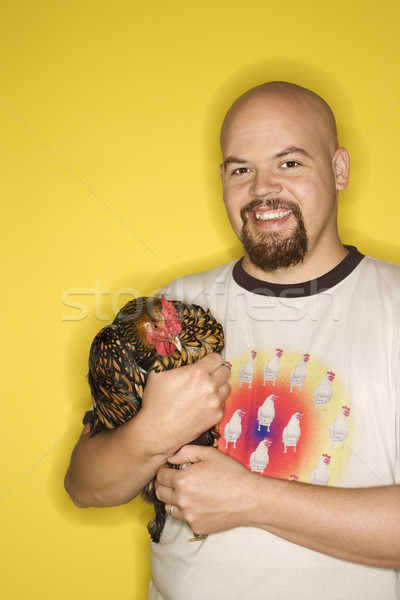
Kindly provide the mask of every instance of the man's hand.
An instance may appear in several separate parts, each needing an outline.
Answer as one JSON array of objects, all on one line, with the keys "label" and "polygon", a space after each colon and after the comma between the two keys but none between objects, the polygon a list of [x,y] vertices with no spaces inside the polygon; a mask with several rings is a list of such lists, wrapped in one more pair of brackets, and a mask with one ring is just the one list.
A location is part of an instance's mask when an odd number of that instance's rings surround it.
[{"label": "man's hand", "polygon": [[176,470],[163,466],[158,469],[156,484],[156,496],[166,503],[166,512],[172,504],[172,517],[186,521],[195,534],[206,534],[241,526],[258,527],[296,544],[342,559],[373,566],[395,569],[400,569],[400,485],[365,488],[336,488],[264,477],[250,472],[237,461],[213,448],[190,445],[184,447],[168,460],[173,464],[190,464],[187,468]]},{"label": "man's hand", "polygon": [[156,494],[159,499],[165,502],[167,513],[172,504],[172,517],[186,521],[195,534],[206,534],[228,529],[245,524],[255,500],[255,489],[256,478],[237,461],[213,448],[191,445],[182,448],[173,456],[168,459],[170,463],[176,465],[191,463],[188,467],[180,470],[172,469],[167,466],[160,467],[157,473],[156,486]]},{"label": "man's hand", "polygon": [[66,489],[78,506],[112,506],[128,502],[154,477],[159,467],[167,461],[168,457],[185,444],[190,442],[219,422],[223,416],[224,404],[230,390],[228,380],[230,373],[219,354],[209,354],[194,364],[159,373],[151,373],[144,391],[142,408],[134,418],[116,429],[103,431],[92,438],[88,433],[88,425],[74,449],[65,481]]},{"label": "man's hand", "polygon": [[230,371],[224,364],[220,354],[213,353],[206,356],[194,364],[159,373],[150,372],[143,396],[141,413],[139,413],[141,422],[148,432],[154,448],[158,448],[160,453],[171,454],[185,444],[193,441],[203,433],[218,423],[222,419],[225,402],[230,390],[228,382]]}]

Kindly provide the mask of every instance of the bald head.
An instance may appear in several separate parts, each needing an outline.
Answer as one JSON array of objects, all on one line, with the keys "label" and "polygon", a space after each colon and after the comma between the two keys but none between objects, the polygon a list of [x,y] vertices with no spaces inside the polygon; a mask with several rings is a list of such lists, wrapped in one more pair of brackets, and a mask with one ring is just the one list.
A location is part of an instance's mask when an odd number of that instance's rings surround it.
[{"label": "bald head", "polygon": [[223,152],[227,136],[240,117],[253,116],[257,112],[273,119],[280,119],[284,113],[290,114],[314,130],[328,150],[333,153],[338,147],[336,123],[332,110],[322,98],[312,91],[297,85],[285,82],[268,82],[255,87],[246,92],[235,101],[228,111],[223,122],[221,130],[221,147]]}]

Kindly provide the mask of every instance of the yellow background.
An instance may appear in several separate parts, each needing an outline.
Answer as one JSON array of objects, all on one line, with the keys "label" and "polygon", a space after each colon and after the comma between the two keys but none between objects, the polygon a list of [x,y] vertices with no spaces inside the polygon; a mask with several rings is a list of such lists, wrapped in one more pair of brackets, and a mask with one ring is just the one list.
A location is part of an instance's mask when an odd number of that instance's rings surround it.
[{"label": "yellow background", "polygon": [[4,0],[0,2],[1,238],[1,436],[1,590],[3,599],[145,599],[149,575],[148,551],[149,541],[145,525],[152,511],[138,500],[120,508],[78,510],[63,491],[63,477],[81,428],[80,419],[90,402],[86,375],[89,344],[97,331],[113,318],[113,308],[129,299],[131,293],[148,294],[176,276],[217,265],[240,256],[240,249],[225,217],[218,177],[218,129],[224,112],[235,97],[250,86],[272,79],[290,80],[314,89],[330,102],[338,119],[341,143],[349,148],[352,162],[351,184],[340,199],[340,230],[344,241],[380,258],[400,263],[399,220],[400,215],[398,143],[400,119],[399,50],[399,3],[395,0],[316,0],[273,2],[266,0],[109,0]]}]

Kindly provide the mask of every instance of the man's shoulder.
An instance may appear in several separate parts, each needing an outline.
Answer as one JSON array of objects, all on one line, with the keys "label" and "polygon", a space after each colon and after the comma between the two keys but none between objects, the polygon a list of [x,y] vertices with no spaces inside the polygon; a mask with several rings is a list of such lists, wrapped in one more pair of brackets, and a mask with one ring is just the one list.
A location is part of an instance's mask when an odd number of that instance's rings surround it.
[{"label": "man's shoulder", "polygon": [[361,268],[361,278],[364,283],[373,287],[373,291],[376,293],[383,293],[386,297],[400,298],[400,265],[369,256],[365,256],[360,266]]},{"label": "man's shoulder", "polygon": [[178,299],[187,302],[196,302],[200,295],[208,294],[212,294],[217,288],[221,288],[232,280],[232,271],[236,261],[233,261],[204,271],[179,277],[165,286],[161,291],[168,299]]},{"label": "man's shoulder", "polygon": [[372,272],[376,272],[382,276],[393,277],[400,280],[400,265],[387,261],[370,256],[366,255],[363,262],[366,268]]}]

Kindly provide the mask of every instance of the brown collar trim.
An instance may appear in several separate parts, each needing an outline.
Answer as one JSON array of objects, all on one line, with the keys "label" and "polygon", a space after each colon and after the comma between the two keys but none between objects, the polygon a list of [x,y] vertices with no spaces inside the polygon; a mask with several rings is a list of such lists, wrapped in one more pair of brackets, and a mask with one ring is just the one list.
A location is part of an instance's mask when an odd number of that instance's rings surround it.
[{"label": "brown collar trim", "polygon": [[307,282],[289,285],[276,284],[259,280],[251,276],[244,271],[242,265],[243,257],[234,265],[233,272],[234,281],[241,287],[250,292],[260,295],[276,297],[292,298],[309,296],[326,291],[339,283],[349,275],[358,265],[364,257],[354,246],[345,246],[349,251],[348,255],[332,270],[318,278]]}]

